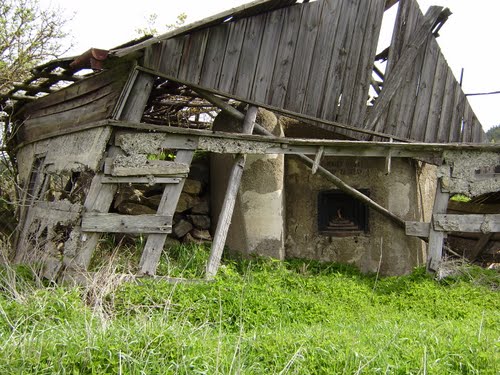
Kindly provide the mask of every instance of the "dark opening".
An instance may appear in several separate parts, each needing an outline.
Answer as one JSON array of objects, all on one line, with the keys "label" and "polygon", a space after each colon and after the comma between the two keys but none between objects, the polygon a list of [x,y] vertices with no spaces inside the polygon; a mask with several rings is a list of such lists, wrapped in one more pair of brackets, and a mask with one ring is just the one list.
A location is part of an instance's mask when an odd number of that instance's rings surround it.
[{"label": "dark opening", "polygon": [[[339,190],[321,191],[318,196],[318,229],[320,234],[324,235],[340,237],[354,236],[359,235],[368,231],[368,207],[359,201]],[[369,196],[369,190],[365,189],[359,191],[368,196]]]}]

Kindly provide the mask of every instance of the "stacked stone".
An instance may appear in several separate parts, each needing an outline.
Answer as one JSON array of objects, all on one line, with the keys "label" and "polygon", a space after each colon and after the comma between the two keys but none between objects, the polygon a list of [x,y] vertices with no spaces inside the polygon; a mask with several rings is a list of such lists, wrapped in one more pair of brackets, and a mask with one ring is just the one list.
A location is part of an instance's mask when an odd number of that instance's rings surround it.
[{"label": "stacked stone", "polygon": [[[183,243],[201,243],[211,241],[210,228],[211,224],[208,185],[209,187],[209,165],[208,158],[202,157],[193,161],[188,178],[185,181],[183,191],[180,197],[173,220],[173,229],[169,237]],[[139,185],[137,186],[131,186],[121,187],[115,199],[114,208],[118,213],[130,215],[152,214],[156,214],[162,195],[162,191],[161,186],[150,186]]]}]

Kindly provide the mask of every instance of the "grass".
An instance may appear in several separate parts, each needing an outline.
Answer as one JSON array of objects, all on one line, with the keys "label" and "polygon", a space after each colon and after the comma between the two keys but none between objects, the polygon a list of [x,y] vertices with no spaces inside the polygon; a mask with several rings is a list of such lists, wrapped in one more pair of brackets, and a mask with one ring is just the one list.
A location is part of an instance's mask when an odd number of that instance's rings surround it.
[{"label": "grass", "polygon": [[[0,373],[73,374],[390,374],[496,374],[500,372],[499,354],[500,300],[498,293],[499,273],[470,266],[459,266],[460,272],[437,281],[418,268],[409,276],[378,278],[374,275],[363,275],[350,266],[298,260],[284,262],[257,259],[249,261],[225,261],[215,281],[201,284],[172,284],[150,280],[122,283],[111,275],[87,288],[75,288],[44,284],[25,268],[13,270],[5,265],[0,273]],[[160,271],[171,276],[199,277],[207,249],[199,246],[181,247],[162,259]]]}]

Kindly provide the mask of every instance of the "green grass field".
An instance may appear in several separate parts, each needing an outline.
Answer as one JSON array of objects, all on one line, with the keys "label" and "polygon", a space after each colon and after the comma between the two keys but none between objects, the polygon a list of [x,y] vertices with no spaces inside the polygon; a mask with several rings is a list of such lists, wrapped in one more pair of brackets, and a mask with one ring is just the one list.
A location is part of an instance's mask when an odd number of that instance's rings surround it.
[{"label": "green grass field", "polygon": [[[0,277],[0,374],[351,374],[500,374],[500,320],[499,273],[463,265],[456,276],[437,281],[420,269],[407,276],[386,278],[362,275],[352,267],[296,260],[284,262],[257,259],[253,261],[225,261],[215,281],[208,283],[172,285],[162,281],[120,282],[120,276],[103,270],[87,288],[47,285],[36,279],[29,269],[2,267]],[[207,249],[182,247],[168,259],[164,256],[160,270],[172,276],[189,277],[200,276]]]}]

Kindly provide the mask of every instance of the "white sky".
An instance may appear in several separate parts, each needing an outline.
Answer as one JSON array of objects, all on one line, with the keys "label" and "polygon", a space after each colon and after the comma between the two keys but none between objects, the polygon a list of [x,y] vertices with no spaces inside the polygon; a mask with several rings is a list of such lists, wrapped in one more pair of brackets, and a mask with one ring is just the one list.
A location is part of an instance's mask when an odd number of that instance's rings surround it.
[{"label": "white sky", "polygon": [[[146,26],[148,15],[158,14],[157,28],[160,33],[164,32],[164,25],[175,22],[177,15],[184,12],[188,15],[187,23],[195,21],[248,2],[251,0],[83,0],[39,0],[42,7],[59,7],[70,21],[68,30],[73,37],[73,47],[66,55],[78,55],[92,47],[109,49],[138,37],[135,29]],[[417,0],[424,13],[430,5],[442,5],[450,8],[453,14],[441,30],[438,41],[449,64],[458,79],[462,68],[465,68],[463,88],[466,93],[496,91],[500,90],[500,49],[498,45],[500,26],[498,19],[500,8],[500,0]],[[468,98],[485,130],[500,123],[500,95],[492,95]]]}]

